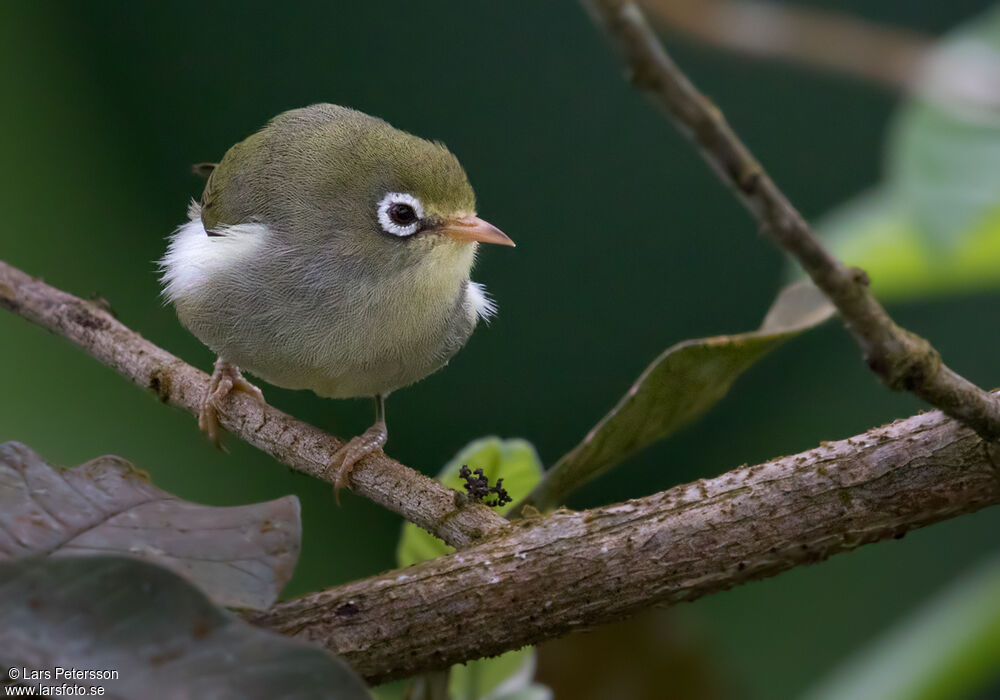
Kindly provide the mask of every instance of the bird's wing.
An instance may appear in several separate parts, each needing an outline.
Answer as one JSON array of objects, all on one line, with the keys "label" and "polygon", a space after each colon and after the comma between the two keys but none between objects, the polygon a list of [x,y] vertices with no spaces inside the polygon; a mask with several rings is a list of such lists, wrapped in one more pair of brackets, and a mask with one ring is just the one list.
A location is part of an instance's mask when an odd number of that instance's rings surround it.
[{"label": "bird's wing", "polygon": [[245,223],[251,223],[261,219],[261,202],[266,200],[266,193],[261,192],[255,178],[247,177],[247,173],[259,172],[267,163],[262,161],[267,155],[267,149],[258,146],[263,137],[260,131],[231,147],[220,162],[210,169],[201,201],[201,216],[206,232],[210,235],[221,226],[234,226]]}]

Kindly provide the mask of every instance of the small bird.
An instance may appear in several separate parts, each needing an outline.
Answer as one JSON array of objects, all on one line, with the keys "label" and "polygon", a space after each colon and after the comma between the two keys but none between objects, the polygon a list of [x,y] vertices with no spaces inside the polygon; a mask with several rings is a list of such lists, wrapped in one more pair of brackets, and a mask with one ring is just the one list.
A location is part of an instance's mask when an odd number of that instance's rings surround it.
[{"label": "small bird", "polygon": [[459,161],[445,146],[396,129],[380,119],[341,106],[320,104],[281,113],[255,134],[230,148],[219,164],[194,166],[209,176],[200,202],[189,205],[188,220],[173,234],[160,264],[165,297],[174,304],[181,322],[217,355],[210,386],[200,406],[199,426],[217,441],[220,404],[233,389],[248,392],[262,404],[263,393],[241,375],[241,368],[280,388],[308,389],[328,398],[375,397],[375,423],[331,456],[329,467],[337,491],[347,484],[353,465],[386,443],[385,397],[439,369],[465,344],[479,321],[489,319],[497,309],[482,285],[469,280],[479,242],[513,246],[511,238],[476,215],[474,192]]}]

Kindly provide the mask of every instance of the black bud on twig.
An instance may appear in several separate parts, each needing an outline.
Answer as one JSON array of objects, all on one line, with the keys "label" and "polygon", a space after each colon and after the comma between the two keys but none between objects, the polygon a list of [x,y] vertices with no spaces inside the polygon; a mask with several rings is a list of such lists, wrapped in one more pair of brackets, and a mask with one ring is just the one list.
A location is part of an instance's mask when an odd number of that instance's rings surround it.
[{"label": "black bud on twig", "polygon": [[[473,471],[469,469],[467,465],[462,465],[458,474],[465,482],[464,487],[473,501],[480,502],[492,507],[499,507],[509,503],[513,500],[502,486],[503,478],[497,479],[495,486],[490,486],[488,478],[483,474],[483,469],[479,468]],[[497,497],[491,500],[483,500],[492,494]]]}]

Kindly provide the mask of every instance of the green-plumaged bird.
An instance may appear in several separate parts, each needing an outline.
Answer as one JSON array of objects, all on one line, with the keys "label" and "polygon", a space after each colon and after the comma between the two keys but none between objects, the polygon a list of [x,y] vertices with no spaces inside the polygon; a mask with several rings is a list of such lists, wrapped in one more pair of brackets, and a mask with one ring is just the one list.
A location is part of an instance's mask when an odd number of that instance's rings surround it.
[{"label": "green-plumaged bird", "polygon": [[312,390],[324,398],[376,397],[376,423],[330,457],[337,489],[348,484],[351,467],[366,454],[382,448],[387,438],[383,400],[391,391],[410,384],[441,368],[466,342],[480,319],[488,319],[496,309],[482,286],[469,280],[478,242],[515,245],[504,233],[476,216],[475,197],[462,166],[446,147],[396,129],[380,119],[336,105],[319,104],[279,114],[259,131],[231,148],[209,175],[200,204],[191,203],[188,222],[176,230],[160,263],[165,296],[174,304],[181,322],[219,356],[202,406],[198,424],[217,440],[219,404],[233,388],[248,391],[262,403],[261,391],[242,377],[241,368],[279,387]]}]

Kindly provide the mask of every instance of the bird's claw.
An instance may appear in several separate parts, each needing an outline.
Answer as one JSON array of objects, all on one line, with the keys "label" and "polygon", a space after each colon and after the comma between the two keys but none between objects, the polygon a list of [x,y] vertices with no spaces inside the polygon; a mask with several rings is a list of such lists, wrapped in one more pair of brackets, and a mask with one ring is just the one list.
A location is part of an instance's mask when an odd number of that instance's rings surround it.
[{"label": "bird's claw", "polygon": [[387,440],[387,431],[385,423],[376,423],[360,435],[354,437],[334,454],[327,469],[327,473],[333,472],[333,480],[335,500],[339,504],[339,491],[348,485],[350,475],[356,463],[368,455],[381,450]]},{"label": "bird's claw", "polygon": [[199,406],[198,425],[216,445],[220,446],[220,439],[221,426],[219,420],[220,402],[226,399],[232,391],[242,391],[250,395],[252,399],[262,407],[266,405],[265,399],[261,390],[242,376],[238,367],[230,364],[219,358],[215,364],[209,387]]}]

